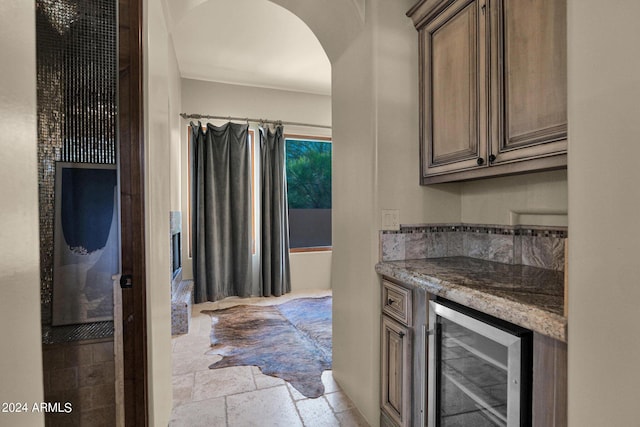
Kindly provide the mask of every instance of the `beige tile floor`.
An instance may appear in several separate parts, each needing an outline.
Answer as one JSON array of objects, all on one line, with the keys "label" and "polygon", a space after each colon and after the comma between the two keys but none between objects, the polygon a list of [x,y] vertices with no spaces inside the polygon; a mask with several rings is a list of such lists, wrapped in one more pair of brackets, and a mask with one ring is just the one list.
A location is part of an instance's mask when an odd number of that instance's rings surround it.
[{"label": "beige tile floor", "polygon": [[283,380],[265,375],[255,366],[242,366],[218,369],[208,369],[209,365],[220,359],[218,355],[207,354],[209,349],[210,317],[200,311],[224,308],[239,304],[271,305],[302,297],[319,297],[330,295],[331,291],[309,291],[289,294],[276,298],[229,298],[213,303],[196,304],[193,308],[189,334],[173,337],[173,408],[170,427],[212,427],[222,426],[227,427],[274,426],[290,427],[299,426],[312,427],[353,426],[369,426],[334,380],[331,371],[325,371],[322,378],[326,394],[313,400],[305,397]]}]

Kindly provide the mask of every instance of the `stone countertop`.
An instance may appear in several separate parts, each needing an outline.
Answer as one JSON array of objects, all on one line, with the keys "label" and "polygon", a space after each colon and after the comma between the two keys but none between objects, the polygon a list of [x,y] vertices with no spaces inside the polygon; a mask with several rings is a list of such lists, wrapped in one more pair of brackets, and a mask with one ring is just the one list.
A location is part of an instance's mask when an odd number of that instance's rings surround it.
[{"label": "stone countertop", "polygon": [[563,317],[564,275],[562,271],[548,270],[530,266],[505,264],[465,257],[449,257],[379,262],[375,268],[377,273],[397,280],[408,285],[422,288],[431,294],[439,296],[564,342],[567,342],[567,319]]}]

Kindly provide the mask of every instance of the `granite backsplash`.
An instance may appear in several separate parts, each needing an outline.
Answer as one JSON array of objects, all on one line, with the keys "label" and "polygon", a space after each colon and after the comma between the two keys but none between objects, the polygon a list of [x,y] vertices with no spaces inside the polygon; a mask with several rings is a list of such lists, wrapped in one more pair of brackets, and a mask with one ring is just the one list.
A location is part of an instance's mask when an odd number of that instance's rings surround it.
[{"label": "granite backsplash", "polygon": [[568,235],[568,227],[515,226],[459,224],[420,224],[403,226],[397,231],[384,230],[380,232],[379,246],[380,260],[384,261],[461,256],[509,264],[518,264],[560,271],[564,271],[564,242]]}]

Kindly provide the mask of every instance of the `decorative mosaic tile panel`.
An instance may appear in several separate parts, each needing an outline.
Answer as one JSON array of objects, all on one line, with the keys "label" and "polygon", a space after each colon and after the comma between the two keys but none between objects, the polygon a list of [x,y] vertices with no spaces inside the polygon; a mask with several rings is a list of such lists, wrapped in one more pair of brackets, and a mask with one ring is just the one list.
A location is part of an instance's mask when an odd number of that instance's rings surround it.
[{"label": "decorative mosaic tile panel", "polygon": [[77,325],[55,326],[43,325],[42,330],[42,340],[43,344],[51,344],[96,339],[113,337],[114,333],[114,325],[113,321],[102,321]]},{"label": "decorative mosaic tile panel", "polygon": [[399,230],[382,230],[381,234],[403,234],[422,233],[445,232],[469,232],[485,234],[519,235],[538,236],[543,236],[557,238],[564,238],[568,237],[568,232],[567,227],[519,225],[514,226],[502,225],[485,225],[452,223],[454,224],[431,224],[401,225]]},{"label": "decorative mosaic tile panel", "polygon": [[117,28],[115,0],[71,0],[62,2],[50,0],[36,0],[36,48],[38,127],[38,166],[40,225],[41,287],[42,322],[45,326],[50,324],[53,278],[53,241],[55,198],[55,165],[57,161],[116,164],[117,106]]}]

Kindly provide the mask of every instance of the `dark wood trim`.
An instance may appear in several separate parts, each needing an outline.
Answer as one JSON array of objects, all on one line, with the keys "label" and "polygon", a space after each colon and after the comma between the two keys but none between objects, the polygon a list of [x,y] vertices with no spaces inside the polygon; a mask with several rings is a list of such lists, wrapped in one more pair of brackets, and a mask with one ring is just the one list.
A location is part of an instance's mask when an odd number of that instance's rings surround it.
[{"label": "dark wood trim", "polygon": [[325,252],[332,251],[332,246],[322,246],[318,247],[308,247],[294,248],[290,248],[290,253],[295,253],[316,252]]},{"label": "dark wood trim", "polygon": [[118,38],[119,68],[118,88],[119,94],[118,119],[119,133],[118,139],[121,197],[121,228],[122,274],[132,276],[132,288],[122,289],[123,348],[124,368],[124,409],[126,426],[147,426],[149,422],[148,409],[148,394],[146,306],[146,275],[144,238],[145,234],[144,183],[143,89],[142,48],[142,0],[119,0]]},{"label": "dark wood trim", "polygon": [[332,137],[321,136],[313,135],[288,134],[287,134],[284,134],[284,139],[296,139],[300,140],[319,141],[327,141],[332,142]]}]

